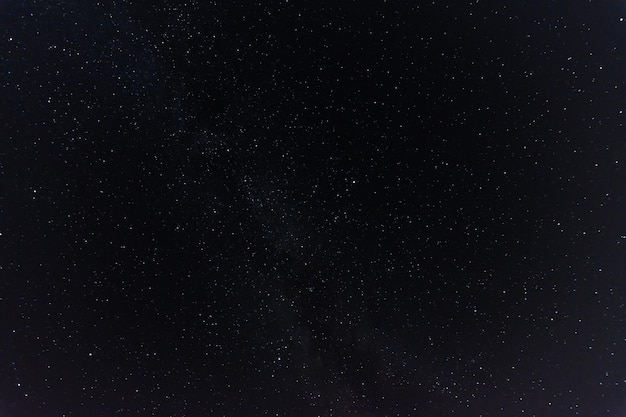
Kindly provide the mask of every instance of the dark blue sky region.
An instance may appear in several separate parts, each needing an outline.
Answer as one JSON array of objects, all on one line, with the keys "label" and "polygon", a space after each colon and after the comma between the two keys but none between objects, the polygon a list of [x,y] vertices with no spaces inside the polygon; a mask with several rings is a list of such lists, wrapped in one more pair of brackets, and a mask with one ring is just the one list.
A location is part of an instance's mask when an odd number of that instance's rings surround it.
[{"label": "dark blue sky region", "polygon": [[104,1],[84,3],[63,1],[0,2],[0,415],[13,417],[104,416],[347,417],[623,416],[626,411],[626,206],[625,193],[626,13],[621,2],[515,2],[295,1]]}]

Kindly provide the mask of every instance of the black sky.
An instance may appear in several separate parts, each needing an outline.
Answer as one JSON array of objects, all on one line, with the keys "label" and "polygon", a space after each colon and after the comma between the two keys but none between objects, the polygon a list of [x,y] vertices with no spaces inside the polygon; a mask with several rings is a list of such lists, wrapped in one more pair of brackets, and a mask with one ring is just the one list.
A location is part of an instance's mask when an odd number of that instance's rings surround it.
[{"label": "black sky", "polygon": [[0,1],[0,417],[120,416],[334,417],[433,416],[625,416],[626,408],[626,233],[624,110],[626,106],[626,7],[622,1],[478,2],[334,1],[83,1]]}]

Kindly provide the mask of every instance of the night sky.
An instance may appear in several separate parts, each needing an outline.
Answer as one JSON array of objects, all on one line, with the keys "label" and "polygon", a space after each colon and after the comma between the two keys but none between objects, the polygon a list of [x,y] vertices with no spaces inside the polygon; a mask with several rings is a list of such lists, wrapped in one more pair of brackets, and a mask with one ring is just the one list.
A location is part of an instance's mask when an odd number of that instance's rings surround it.
[{"label": "night sky", "polygon": [[1,0],[0,5],[0,417],[263,417],[357,417],[626,416],[626,35],[625,1],[431,1],[385,0],[167,1],[163,0],[43,1]]}]

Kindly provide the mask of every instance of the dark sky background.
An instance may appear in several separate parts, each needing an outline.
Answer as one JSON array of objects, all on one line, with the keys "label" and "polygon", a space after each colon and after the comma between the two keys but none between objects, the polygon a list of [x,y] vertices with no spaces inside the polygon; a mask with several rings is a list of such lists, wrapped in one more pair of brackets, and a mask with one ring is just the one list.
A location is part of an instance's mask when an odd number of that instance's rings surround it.
[{"label": "dark sky background", "polygon": [[0,417],[220,416],[261,417],[626,416],[626,4],[622,1],[468,1],[332,0],[223,1],[107,0],[98,2],[1,0],[0,9]]}]

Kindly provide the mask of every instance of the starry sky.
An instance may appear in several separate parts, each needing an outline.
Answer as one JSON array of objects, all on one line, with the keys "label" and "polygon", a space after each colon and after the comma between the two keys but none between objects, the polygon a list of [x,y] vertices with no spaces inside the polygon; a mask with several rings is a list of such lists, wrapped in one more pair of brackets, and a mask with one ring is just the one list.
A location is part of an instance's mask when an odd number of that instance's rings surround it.
[{"label": "starry sky", "polygon": [[262,417],[626,416],[626,114],[626,4],[622,1],[477,1],[331,0],[221,1],[181,0],[25,1],[0,1],[0,417],[108,417],[113,416]]}]

